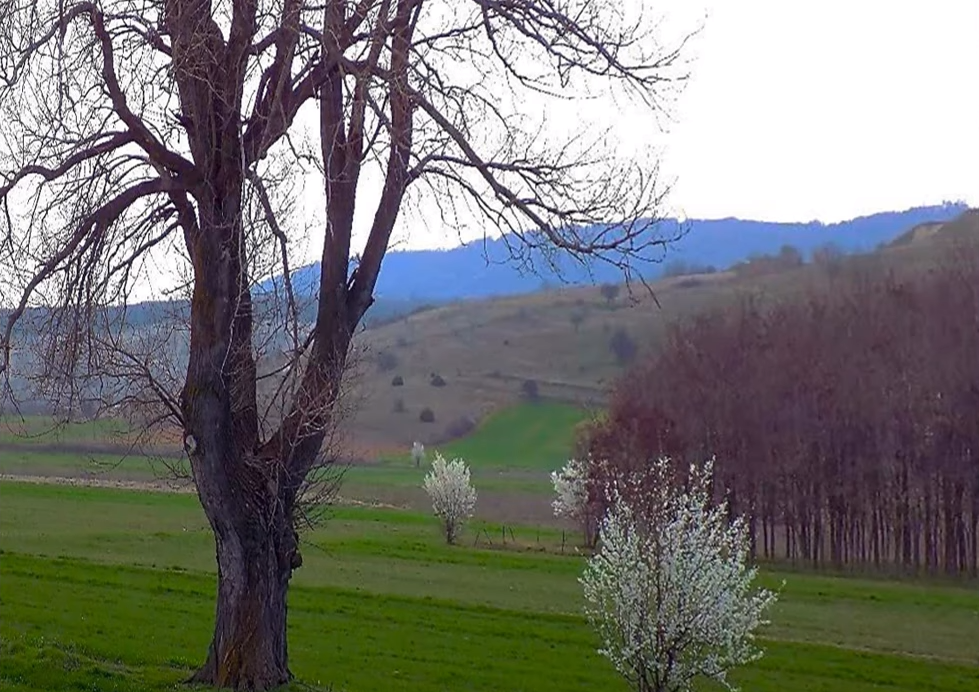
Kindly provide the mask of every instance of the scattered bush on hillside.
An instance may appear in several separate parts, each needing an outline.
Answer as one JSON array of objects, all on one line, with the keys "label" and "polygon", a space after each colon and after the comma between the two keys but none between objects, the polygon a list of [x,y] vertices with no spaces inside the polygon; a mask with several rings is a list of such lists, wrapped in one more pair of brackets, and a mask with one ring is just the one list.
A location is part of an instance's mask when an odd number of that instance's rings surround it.
[{"label": "scattered bush on hillside", "polygon": [[381,350],[375,354],[374,359],[377,367],[380,372],[388,372],[397,368],[399,364],[399,360],[396,354],[387,350]]},{"label": "scattered bush on hillside", "polygon": [[834,276],[838,275],[842,267],[846,257],[844,250],[835,243],[830,242],[821,245],[812,251],[811,258],[813,265],[819,267],[829,275]]},{"label": "scattered bush on hillside", "polygon": [[804,264],[804,259],[800,251],[796,247],[786,244],[781,247],[776,259],[783,269],[790,269],[799,267]]},{"label": "scattered bush on hillside", "polygon": [[609,349],[615,357],[619,364],[624,365],[631,363],[635,358],[638,353],[638,346],[625,328],[621,327],[616,329],[609,341]]},{"label": "scattered bush on hillside", "polygon": [[601,295],[605,298],[607,305],[611,306],[620,293],[620,287],[618,284],[606,283],[601,285],[600,290]]},{"label": "scattered bush on hillside", "polygon": [[802,266],[804,262],[802,255],[796,248],[790,245],[783,245],[778,255],[760,254],[753,254],[747,260],[734,265],[733,269],[738,275],[753,277],[779,273]]},{"label": "scattered bush on hillside", "polygon": [[717,272],[717,268],[712,265],[705,265],[677,259],[670,262],[665,265],[662,273],[663,278],[669,278],[699,274],[711,274]]},{"label": "scattered bush on hillside", "polygon": [[472,432],[477,427],[477,421],[469,416],[463,415],[454,419],[446,426],[442,437],[447,441],[461,438]]},{"label": "scattered bush on hillside", "polygon": [[430,385],[434,387],[442,387],[446,386],[446,382],[442,376],[438,374],[432,374],[430,381]]},{"label": "scattered bush on hillside", "polygon": [[749,540],[748,527],[741,516],[731,520],[726,503],[712,504],[713,463],[691,466],[686,484],[677,484],[670,459],[660,458],[646,470],[645,493],[640,503],[627,500],[614,485],[608,488],[608,511],[601,524],[598,552],[589,560],[582,578],[586,615],[604,643],[600,651],[637,692],[670,692],[695,689],[704,678],[735,690],[726,677],[730,669],[759,659],[763,653],[754,645],[754,632],[766,622],[764,615],[777,599],[773,592],[751,588],[758,569],[748,566]]},{"label": "scattered bush on hillside", "polygon": [[404,385],[404,378],[400,375],[396,375],[391,382],[391,386],[396,387],[400,387]]},{"label": "scattered bush on hillside", "polygon": [[536,380],[532,379],[525,379],[521,386],[521,394],[524,399],[528,401],[535,402],[540,399],[539,386]]},{"label": "scattered bush on hillside", "polygon": [[469,469],[463,460],[458,458],[448,462],[440,454],[436,453],[431,470],[424,478],[424,488],[431,499],[434,513],[441,520],[447,544],[454,544],[465,521],[473,515],[477,497],[476,492],[471,483]]},{"label": "scattered bush on hillside", "polygon": [[695,277],[687,277],[678,281],[675,285],[678,288],[683,289],[699,287],[705,284],[705,280]]},{"label": "scattered bush on hillside", "polygon": [[434,411],[430,407],[425,407],[420,411],[419,416],[419,421],[426,423],[432,423],[436,420]]}]

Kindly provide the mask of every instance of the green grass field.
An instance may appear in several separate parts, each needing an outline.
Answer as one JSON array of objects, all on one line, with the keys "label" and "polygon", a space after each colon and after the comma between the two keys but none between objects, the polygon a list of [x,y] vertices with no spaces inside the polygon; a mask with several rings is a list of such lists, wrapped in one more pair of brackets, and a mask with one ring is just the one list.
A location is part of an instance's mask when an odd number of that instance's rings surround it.
[{"label": "green grass field", "polygon": [[[548,473],[562,465],[571,452],[574,426],[589,415],[584,409],[563,404],[541,403],[514,406],[491,415],[468,438],[428,448],[428,461],[439,451],[448,458],[462,456],[471,464],[473,481],[484,500],[483,515],[507,523],[530,522],[553,525],[550,506],[552,488]],[[169,470],[162,460],[132,454],[121,444],[115,454],[100,449],[118,439],[119,426],[109,421],[88,423],[52,432],[50,420],[37,417],[19,423],[18,433],[14,434],[8,425],[5,437],[0,438],[0,473],[16,476],[35,476],[81,478],[97,481],[161,481],[169,477]],[[397,505],[420,510],[428,509],[428,500],[421,488],[428,463],[417,469],[406,453],[377,459],[375,463],[350,465],[344,472],[342,495],[350,500]],[[99,451],[87,451],[78,444],[89,444]],[[36,436],[23,437],[25,430]]]},{"label": "green grass field", "polygon": [[69,443],[100,442],[117,435],[123,434],[127,431],[121,422],[112,420],[92,420],[67,424],[49,416],[34,415],[22,417],[14,415],[2,415],[0,419],[0,443],[7,442],[21,444],[50,443],[54,442]]},{"label": "green grass field", "polygon": [[[290,655],[298,689],[377,690],[626,690],[607,662],[596,653],[597,641],[580,614],[581,598],[577,580],[584,561],[571,550],[560,553],[560,531],[517,527],[507,545],[471,544],[479,530],[498,538],[499,526],[477,522],[457,548],[442,545],[435,520],[418,512],[340,507],[325,526],[305,536],[303,568],[297,572],[290,598]],[[194,495],[185,495],[3,482],[0,493],[0,690],[175,690],[204,654],[212,625],[215,582],[212,539]],[[761,581],[776,588],[785,580],[782,596],[762,637],[767,656],[735,677],[745,690],[925,690],[957,692],[979,688],[979,591],[973,587],[858,579],[766,571]]]},{"label": "green grass field", "polygon": [[55,476],[92,479],[145,481],[161,478],[167,473],[164,461],[173,464],[176,458],[147,457],[141,446],[135,444],[136,437],[123,421],[116,419],[92,420],[64,424],[48,416],[1,416],[0,421],[0,473],[21,476]]},{"label": "green grass field", "polygon": [[440,450],[446,458],[463,457],[474,468],[526,469],[549,472],[562,466],[573,448],[574,426],[588,418],[588,412],[580,407],[556,403],[538,403],[509,406],[491,415],[471,435],[443,446]]},{"label": "green grass field", "polygon": [[121,449],[118,453],[92,453],[77,451],[56,451],[48,449],[40,450],[32,449],[35,445],[19,445],[0,449],[0,473],[31,476],[35,475],[46,476],[81,477],[115,479],[149,480],[163,475],[165,470],[158,461],[141,456],[129,455]]},{"label": "green grass field", "polygon": [[470,466],[474,484],[481,493],[508,497],[506,504],[511,508],[522,506],[525,512],[495,512],[494,517],[500,520],[514,519],[540,521],[550,515],[551,472],[561,467],[572,453],[574,426],[591,415],[585,409],[560,403],[517,404],[493,413],[469,436],[441,445],[427,447],[427,463],[416,469],[408,453],[382,457],[376,464],[351,466],[345,471],[343,493],[346,497],[396,503],[417,509],[427,508],[427,499],[420,490],[424,476],[436,451],[448,458],[462,457]]},{"label": "green grass field", "polygon": [[[574,426],[589,417],[589,412],[580,407],[559,403],[542,402],[535,404],[520,404],[504,408],[488,416],[473,433],[464,438],[440,445],[431,445],[427,451],[430,460],[436,450],[448,458],[463,456],[477,474],[484,470],[488,482],[504,489],[513,489],[505,480],[511,477],[518,485],[529,478],[546,479],[548,474],[564,464],[572,450]],[[132,454],[120,437],[126,435],[120,423],[112,421],[95,421],[58,428],[45,417],[32,417],[21,421],[0,421],[0,445],[5,445],[0,462],[0,473],[51,475],[81,473],[153,477],[153,467],[142,457]],[[378,460],[381,464],[359,467],[350,474],[376,485],[419,485],[408,452],[400,455],[388,455]],[[95,445],[97,452],[70,451],[70,445]],[[119,448],[117,454],[107,453],[98,448],[113,445]],[[493,481],[502,476],[503,482]]]}]

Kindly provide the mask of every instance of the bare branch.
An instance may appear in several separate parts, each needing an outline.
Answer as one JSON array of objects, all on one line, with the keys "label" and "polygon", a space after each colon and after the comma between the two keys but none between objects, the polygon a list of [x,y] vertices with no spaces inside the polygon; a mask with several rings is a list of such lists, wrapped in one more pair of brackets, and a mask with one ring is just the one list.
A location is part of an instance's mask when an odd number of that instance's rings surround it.
[{"label": "bare branch", "polygon": [[26,286],[15,308],[7,317],[7,321],[0,344],[0,375],[5,374],[10,363],[11,338],[15,325],[24,313],[35,290],[41,283],[50,277],[61,267],[62,263],[74,253],[84,241],[105,231],[113,223],[135,202],[147,196],[165,192],[168,186],[168,182],[159,179],[146,181],[129,188],[86,217],[61,249],[47,260]]}]

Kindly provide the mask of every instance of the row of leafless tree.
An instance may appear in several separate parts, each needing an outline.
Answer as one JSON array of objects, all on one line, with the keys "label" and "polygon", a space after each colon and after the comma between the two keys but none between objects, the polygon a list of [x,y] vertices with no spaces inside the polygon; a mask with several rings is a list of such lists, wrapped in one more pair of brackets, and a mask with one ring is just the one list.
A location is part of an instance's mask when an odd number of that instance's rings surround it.
[{"label": "row of leafless tree", "polygon": [[907,271],[850,262],[841,274],[810,286],[801,298],[773,301],[745,296],[735,309],[719,310],[674,327],[662,352],[638,366],[616,388],[608,417],[587,430],[581,442],[595,458],[605,458],[620,473],[662,453],[689,461],[716,454],[718,495],[725,494],[733,510],[749,517],[753,548],[758,556],[839,567],[864,566],[975,575],[979,566],[979,248],[962,245],[930,268]]}]

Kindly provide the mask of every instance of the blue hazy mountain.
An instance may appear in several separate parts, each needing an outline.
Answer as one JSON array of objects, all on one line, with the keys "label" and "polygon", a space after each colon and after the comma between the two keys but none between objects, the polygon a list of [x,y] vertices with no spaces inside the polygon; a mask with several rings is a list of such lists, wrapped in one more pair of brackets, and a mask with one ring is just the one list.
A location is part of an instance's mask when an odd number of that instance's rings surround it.
[{"label": "blue hazy mountain", "polygon": [[[637,265],[634,269],[648,279],[656,279],[671,262],[724,269],[755,255],[777,253],[783,245],[792,245],[806,257],[817,248],[830,242],[846,253],[871,251],[881,244],[889,242],[919,223],[948,221],[967,209],[961,202],[914,208],[898,212],[884,212],[827,225],[818,221],[794,223],[765,222],[730,218],[712,220],[662,221],[651,232],[665,238],[683,234],[662,257],[663,262]],[[450,249],[391,252],[385,257],[376,292],[377,297],[388,301],[441,301],[532,292],[548,286],[622,281],[621,270],[604,262],[594,260],[587,268],[566,257],[557,257],[555,269],[540,255],[530,255],[534,270],[530,271],[511,260],[504,240],[487,239]],[[294,270],[292,278],[296,292],[308,294],[316,291],[320,267],[315,264]]]}]

